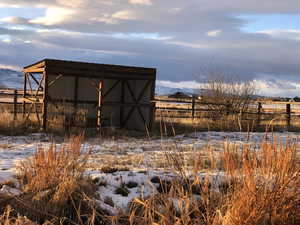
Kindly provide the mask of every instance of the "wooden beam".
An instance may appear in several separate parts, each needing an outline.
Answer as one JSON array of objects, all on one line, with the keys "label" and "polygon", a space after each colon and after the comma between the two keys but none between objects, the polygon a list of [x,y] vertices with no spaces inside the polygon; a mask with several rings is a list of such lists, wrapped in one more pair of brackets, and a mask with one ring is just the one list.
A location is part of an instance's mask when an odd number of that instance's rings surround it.
[{"label": "wooden beam", "polygon": [[23,72],[26,73],[43,73],[45,70],[45,68],[26,68],[28,69],[23,69]]},{"label": "wooden beam", "polygon": [[34,105],[34,103],[31,103],[29,110],[27,113],[27,115],[25,119],[25,124],[27,122],[30,116],[32,109]]},{"label": "wooden beam", "polygon": [[23,101],[27,102],[36,103],[41,103],[43,102],[39,100],[41,99],[36,98],[32,98],[26,97],[22,99],[24,100]]},{"label": "wooden beam", "polygon": [[[145,93],[147,89],[150,85],[152,82],[151,80],[148,80],[144,87],[139,95],[137,99],[137,101],[140,101],[143,96]],[[150,95],[150,99],[151,101],[151,97]]]},{"label": "wooden beam", "polygon": [[24,84],[23,91],[24,89],[23,95],[23,103],[22,108],[23,112],[21,113],[23,113],[23,117],[25,117],[26,103],[26,101],[24,99],[26,97],[27,87],[27,73],[24,73]]},{"label": "wooden beam", "polygon": [[134,102],[137,102],[137,99],[136,99],[132,89],[131,88],[127,80],[124,81],[127,87]]},{"label": "wooden beam", "polygon": [[34,80],[37,85],[41,84],[40,83],[32,74],[33,73],[29,73],[30,77]]},{"label": "wooden beam", "polygon": [[37,104],[34,104],[35,109],[35,113],[39,124],[39,126],[41,126],[41,122],[40,118],[37,107]]},{"label": "wooden beam", "polygon": [[17,90],[14,90],[14,94],[13,105],[13,112],[14,118],[13,116],[14,123],[16,121],[17,117],[17,108],[18,98],[18,94]]},{"label": "wooden beam", "polygon": [[136,80],[152,80],[153,78],[152,74],[148,75],[143,75],[132,73],[127,73],[125,74],[113,72],[93,71],[84,70],[82,71],[77,70],[73,69],[57,68],[47,68],[47,73],[52,74],[61,74],[64,76],[69,76],[76,77],[74,76],[90,78],[103,79],[103,78],[108,79],[120,79],[131,80],[129,79]]},{"label": "wooden beam", "polygon": [[75,109],[75,113],[77,112],[78,98],[78,79],[80,78],[76,77],[75,76],[74,85],[74,101],[73,105]]},{"label": "wooden beam", "polygon": [[155,121],[155,114],[156,104],[157,103],[153,102],[155,98],[155,87],[156,75],[155,73],[154,78],[151,82],[151,88],[150,101],[154,103],[153,104],[152,110],[150,107],[149,110],[150,120],[148,125],[148,129],[151,130],[152,130],[154,121]]},{"label": "wooden beam", "polygon": [[[125,81],[125,82],[130,93],[134,101],[137,105],[135,107],[137,108],[138,112],[144,123],[145,125],[146,121],[140,108],[138,105],[138,102],[141,98],[143,94],[143,93],[144,92],[140,93],[139,100],[137,99],[136,98],[133,91],[130,86],[128,82],[129,81]],[[148,85],[147,83],[146,86]]]},{"label": "wooden beam", "polygon": [[110,86],[110,89],[105,92],[107,93],[103,94],[103,98],[104,98],[117,86],[120,82],[120,80],[117,80],[111,88]]},{"label": "wooden beam", "polygon": [[27,79],[29,86],[30,90],[30,94],[33,95],[34,94],[33,90],[30,79],[31,75],[32,74],[28,73]]},{"label": "wooden beam", "polygon": [[45,60],[38,62],[34,64],[24,67],[24,69],[35,68],[40,68],[45,66],[46,64],[45,65]]},{"label": "wooden beam", "polygon": [[45,70],[43,74],[44,78],[44,90],[43,101],[42,118],[42,127],[43,131],[46,131],[47,127],[47,123],[48,109],[48,74]]},{"label": "wooden beam", "polygon": [[43,75],[40,80],[38,84],[38,87],[36,91],[35,96],[36,98],[38,96],[38,92],[41,90],[43,90],[42,84],[45,77],[44,74]]},{"label": "wooden beam", "polygon": [[50,82],[49,83],[48,88],[49,88],[53,85],[60,79],[64,76],[60,74],[61,75],[58,75],[55,79]]},{"label": "wooden beam", "polygon": [[150,103],[139,103],[123,102],[124,103],[120,102],[103,102],[103,106],[117,106],[132,107],[132,106],[137,107],[137,106],[144,107],[150,107],[154,104]]},{"label": "wooden beam", "polygon": [[[123,107],[125,96],[125,82],[126,81],[122,80],[121,87],[121,97],[120,102],[121,100],[120,109],[120,116],[119,121],[120,119],[120,124],[121,128],[125,125],[123,124],[124,110],[124,105]],[[120,80],[117,82],[118,83]]]},{"label": "wooden beam", "polygon": [[150,74],[156,73],[156,69],[152,68],[137,67],[127,66],[116,65],[100,64],[93,63],[79,62],[66,61],[58,60],[46,60],[46,63],[47,69],[50,68],[55,67],[53,68],[64,69],[62,68],[78,71],[87,71],[85,72],[91,71],[103,73],[109,72],[107,73],[124,73],[122,74],[134,73],[142,75]]},{"label": "wooden beam", "polygon": [[[48,101],[52,103],[60,102],[65,103],[73,103],[73,105],[76,101],[75,100],[67,99],[53,99],[51,98],[50,100],[50,97]],[[81,100],[80,100],[77,100],[77,104],[92,104],[96,106],[98,105],[98,101]]]},{"label": "wooden beam", "polygon": [[125,126],[128,121],[133,113],[133,112],[136,107],[134,106],[132,106],[131,109],[127,115],[125,120],[123,121],[122,122],[123,126]]},{"label": "wooden beam", "polygon": [[90,80],[90,84],[97,90],[98,93],[100,91],[99,87],[100,89],[99,83],[99,79],[96,80],[96,81],[92,78],[87,78]]},{"label": "wooden beam", "polygon": [[102,80],[99,82],[98,95],[99,98],[98,101],[97,118],[97,126],[100,128],[102,126],[102,122],[103,118],[102,119],[103,111],[102,113],[103,105],[103,99],[104,101],[103,94],[104,84],[104,80]]}]

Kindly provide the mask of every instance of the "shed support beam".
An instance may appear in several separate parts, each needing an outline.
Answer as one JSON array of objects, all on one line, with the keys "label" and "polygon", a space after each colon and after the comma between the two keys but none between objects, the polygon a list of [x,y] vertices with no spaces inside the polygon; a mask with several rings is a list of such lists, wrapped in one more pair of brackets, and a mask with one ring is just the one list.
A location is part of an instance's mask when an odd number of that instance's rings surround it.
[{"label": "shed support beam", "polygon": [[48,76],[46,71],[43,72],[44,80],[44,90],[43,101],[42,118],[42,127],[43,131],[46,131],[47,125],[47,114],[48,114],[47,110],[48,106]]}]

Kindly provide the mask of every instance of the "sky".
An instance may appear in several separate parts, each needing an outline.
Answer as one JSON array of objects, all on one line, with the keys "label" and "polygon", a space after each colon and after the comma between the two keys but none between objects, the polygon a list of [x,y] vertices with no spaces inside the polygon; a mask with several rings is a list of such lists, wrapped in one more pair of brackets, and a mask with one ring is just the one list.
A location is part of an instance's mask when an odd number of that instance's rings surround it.
[{"label": "sky", "polygon": [[300,0],[228,0],[224,1],[218,0],[0,0],[0,67],[18,69],[45,58],[50,58],[101,63],[151,67],[157,68],[157,75],[158,83],[167,86],[186,87],[196,88],[214,74],[238,76],[241,80],[254,81],[259,94],[275,96],[300,96]]}]

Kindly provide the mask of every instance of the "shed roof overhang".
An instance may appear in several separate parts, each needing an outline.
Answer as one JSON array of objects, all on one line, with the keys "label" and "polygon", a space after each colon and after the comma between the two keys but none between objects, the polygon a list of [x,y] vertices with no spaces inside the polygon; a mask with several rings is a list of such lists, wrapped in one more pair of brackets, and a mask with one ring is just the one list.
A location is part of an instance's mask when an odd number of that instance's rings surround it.
[{"label": "shed roof overhang", "polygon": [[30,65],[23,68],[23,72],[28,73],[42,73],[47,70],[47,73],[60,74],[68,76],[79,76],[81,77],[86,76],[91,77],[89,76],[96,77],[106,77],[119,75],[132,77],[132,75],[136,75],[138,78],[142,76],[148,77],[153,79],[156,73],[156,69],[152,68],[137,67],[105,64],[90,63],[84,62],[67,61],[63,60],[49,59],[45,59]]}]

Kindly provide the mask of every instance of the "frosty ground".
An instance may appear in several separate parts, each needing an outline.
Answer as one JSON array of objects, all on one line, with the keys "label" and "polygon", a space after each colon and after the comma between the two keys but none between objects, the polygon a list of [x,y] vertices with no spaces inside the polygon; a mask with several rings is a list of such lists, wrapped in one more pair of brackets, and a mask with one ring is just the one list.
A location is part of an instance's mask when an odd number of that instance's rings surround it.
[{"label": "frosty ground", "polygon": [[[86,175],[91,177],[99,187],[98,191],[99,195],[97,202],[104,208],[112,214],[116,214],[121,211],[126,211],[129,203],[134,197],[144,197],[158,191],[159,185],[157,181],[157,177],[169,180],[175,175],[166,169],[168,163],[165,159],[166,154],[183,154],[186,165],[189,166],[189,161],[198,153],[208,146],[215,152],[221,151],[224,145],[228,144],[242,147],[245,143],[251,145],[254,150],[258,148],[260,143],[263,141],[271,142],[275,140],[279,143],[284,143],[291,141],[298,144],[300,135],[299,133],[286,132],[280,133],[267,133],[223,132],[200,132],[172,137],[156,138],[157,139],[146,138],[123,138],[119,139],[109,138],[92,138],[88,139],[82,144],[82,148],[87,151],[91,151],[88,167],[90,167]],[[49,147],[53,142],[53,138],[45,134],[36,133],[25,136],[0,136],[0,193],[4,193],[13,195],[17,195],[21,193],[18,189],[18,184],[14,189],[4,184],[9,180],[16,181],[15,176],[17,171],[16,168],[19,162],[24,159],[33,155],[39,146]],[[210,172],[212,184],[217,187],[222,177],[222,173],[218,172]],[[204,178],[206,171],[199,175]],[[106,171],[102,170],[105,167],[109,169]],[[58,147],[62,143],[57,143]]]}]

